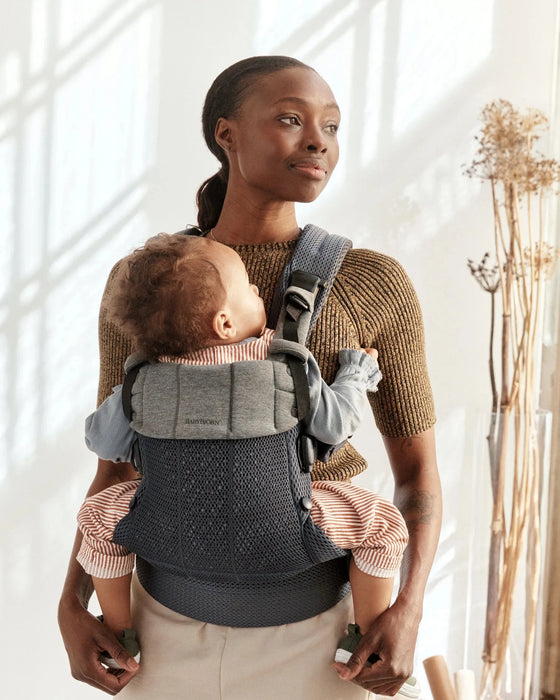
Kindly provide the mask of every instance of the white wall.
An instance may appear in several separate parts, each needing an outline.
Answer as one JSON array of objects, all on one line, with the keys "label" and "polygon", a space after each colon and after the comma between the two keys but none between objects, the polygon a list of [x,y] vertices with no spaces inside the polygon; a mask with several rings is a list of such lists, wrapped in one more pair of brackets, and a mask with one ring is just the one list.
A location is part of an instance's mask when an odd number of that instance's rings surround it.
[{"label": "white wall", "polygon": [[[478,664],[481,635],[477,630],[484,605],[483,569],[473,569],[480,585],[471,587],[468,566],[471,559],[482,567],[484,556],[472,551],[473,524],[483,522],[478,496],[484,488],[474,469],[471,427],[489,399],[486,360],[489,302],[469,276],[465,258],[481,256],[491,245],[491,211],[488,189],[462,175],[461,166],[472,158],[479,111],[487,101],[503,96],[518,106],[553,111],[557,0],[305,0],[265,0],[190,2],[186,0],[7,0],[0,29],[0,206],[3,244],[0,259],[1,384],[0,389],[0,511],[3,525],[0,543],[1,664],[13,698],[94,698],[95,692],[72,681],[56,626],[56,604],[74,531],[74,515],[94,471],[94,460],[82,443],[83,418],[94,407],[97,369],[96,313],[105,278],[113,262],[155,232],[177,230],[195,219],[195,189],[216,167],[200,135],[200,112],[204,94],[214,76],[233,61],[258,52],[291,54],[315,66],[331,84],[342,108],[341,163],[327,190],[315,204],[300,207],[300,219],[352,237],[356,246],[373,247],[399,258],[413,279],[424,308],[429,362],[438,415],[439,460],[446,500],[440,551],[430,581],[418,649],[418,675],[423,657],[444,652],[451,669]],[[391,480],[380,442],[367,425],[356,438],[373,466],[359,481],[390,494]],[[475,533],[485,538],[483,523]]]}]

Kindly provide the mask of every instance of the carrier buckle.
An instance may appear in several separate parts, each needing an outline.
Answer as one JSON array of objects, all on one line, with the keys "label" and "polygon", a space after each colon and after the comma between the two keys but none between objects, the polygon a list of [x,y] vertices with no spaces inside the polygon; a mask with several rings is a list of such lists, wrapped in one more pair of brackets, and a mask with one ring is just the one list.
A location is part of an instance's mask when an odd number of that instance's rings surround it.
[{"label": "carrier buckle", "polygon": [[323,285],[321,279],[316,275],[300,270],[296,270],[292,272],[290,281],[289,290],[286,296],[286,303],[288,307],[291,306],[297,308],[300,312],[312,310],[312,306],[307,298],[302,294],[298,292],[298,288],[309,295],[314,299],[318,288]]},{"label": "carrier buckle", "polygon": [[140,449],[138,444],[138,440],[136,438],[132,444],[132,456],[131,463],[135,470],[141,474],[142,474],[142,466]]},{"label": "carrier buckle", "polygon": [[310,307],[309,303],[300,295],[296,292],[292,292],[287,295],[287,303],[293,306],[302,311],[309,311]]},{"label": "carrier buckle", "polygon": [[305,434],[301,434],[299,440],[299,453],[301,469],[303,473],[311,473],[316,456],[315,440],[310,436]]}]

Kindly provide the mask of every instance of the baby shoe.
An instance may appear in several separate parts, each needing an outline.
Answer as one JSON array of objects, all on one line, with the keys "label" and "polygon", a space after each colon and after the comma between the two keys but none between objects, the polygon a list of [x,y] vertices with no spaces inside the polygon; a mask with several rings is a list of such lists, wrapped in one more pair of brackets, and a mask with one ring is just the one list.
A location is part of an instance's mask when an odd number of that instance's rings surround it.
[{"label": "baby shoe", "polygon": [[340,640],[335,655],[335,662],[346,663],[350,658],[358,645],[358,644],[362,637],[358,624],[352,623],[348,624],[347,635]]}]

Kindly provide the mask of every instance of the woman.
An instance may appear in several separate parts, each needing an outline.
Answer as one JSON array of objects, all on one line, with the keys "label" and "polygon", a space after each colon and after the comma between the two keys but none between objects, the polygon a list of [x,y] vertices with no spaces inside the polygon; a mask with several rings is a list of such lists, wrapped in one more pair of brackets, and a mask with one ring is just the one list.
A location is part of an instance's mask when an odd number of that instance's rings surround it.
[{"label": "woman", "polygon": [[[441,498],[433,435],[434,413],[424,357],[422,322],[417,300],[406,274],[395,261],[366,249],[348,252],[309,343],[327,383],[334,378],[339,347],[377,347],[384,380],[370,402],[383,437],[395,478],[395,502],[406,520],[410,538],[396,600],[364,638],[348,664],[335,666],[340,679],[330,666],[331,655],[351,612],[347,599],[313,619],[276,628],[222,628],[183,618],[160,606],[135,585],[135,625],[143,637],[142,673],[105,627],[85,610],[92,583],[72,558],[59,609],[59,619],[74,677],[114,694],[130,683],[122,697],[173,697],[269,699],[289,696],[312,698],[366,698],[367,691],[393,695],[410,675],[425,587],[438,539],[441,514]],[[340,113],[330,88],[313,69],[289,57],[254,57],[235,64],[219,75],[208,93],[203,112],[205,142],[221,163],[220,171],[201,186],[197,196],[199,229],[215,240],[233,246],[242,258],[269,309],[276,281],[291,255],[300,232],[295,215],[295,202],[311,202],[322,192],[337,162]],[[101,356],[100,401],[122,380],[122,366],[131,346],[126,338],[106,321],[102,302],[100,325]],[[318,464],[313,473],[315,479],[348,479],[365,469],[365,460],[349,445],[326,465]],[[134,475],[131,466],[101,461],[88,495]],[[104,649],[126,669],[118,678],[103,669],[97,658]],[[371,653],[380,657],[371,667],[365,664]],[[112,274],[105,290],[105,301],[111,293]]]}]

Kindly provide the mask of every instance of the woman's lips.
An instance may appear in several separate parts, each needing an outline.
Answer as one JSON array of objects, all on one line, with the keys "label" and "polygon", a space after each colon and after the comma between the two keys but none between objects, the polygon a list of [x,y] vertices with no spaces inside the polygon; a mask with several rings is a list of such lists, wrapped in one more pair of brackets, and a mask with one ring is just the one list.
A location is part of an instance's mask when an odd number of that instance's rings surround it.
[{"label": "woman's lips", "polygon": [[325,169],[320,165],[315,163],[301,162],[296,162],[291,165],[291,168],[303,174],[312,179],[321,180],[325,179],[326,175]]}]

